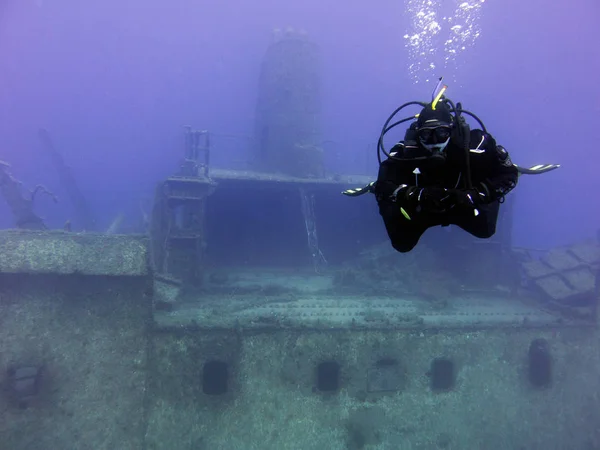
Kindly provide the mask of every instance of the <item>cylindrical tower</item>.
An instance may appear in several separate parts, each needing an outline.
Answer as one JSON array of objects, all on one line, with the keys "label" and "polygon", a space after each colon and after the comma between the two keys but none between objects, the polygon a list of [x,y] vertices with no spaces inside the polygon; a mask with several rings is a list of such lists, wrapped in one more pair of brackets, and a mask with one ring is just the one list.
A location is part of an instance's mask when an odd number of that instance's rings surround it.
[{"label": "cylindrical tower", "polygon": [[311,178],[324,176],[321,128],[320,64],[318,46],[309,40],[306,33],[289,28],[284,31],[274,30],[273,41],[268,49],[261,67],[256,115],[254,163],[257,170],[281,173],[294,176]]}]

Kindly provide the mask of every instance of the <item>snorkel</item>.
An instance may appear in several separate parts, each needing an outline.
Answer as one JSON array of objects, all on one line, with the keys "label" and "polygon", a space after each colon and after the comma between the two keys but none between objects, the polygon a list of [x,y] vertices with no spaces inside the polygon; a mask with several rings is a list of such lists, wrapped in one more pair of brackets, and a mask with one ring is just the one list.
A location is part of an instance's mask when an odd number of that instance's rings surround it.
[{"label": "snorkel", "polygon": [[[460,145],[464,152],[466,168],[465,181],[468,189],[471,187],[470,159],[470,128],[463,115],[465,114],[475,119],[481,127],[482,131],[487,132],[484,124],[477,116],[469,111],[462,109],[461,103],[454,104],[450,99],[445,96],[448,86],[443,83],[443,77],[440,77],[437,84],[432,93],[430,107],[435,110],[440,102],[446,103],[454,117],[454,124],[453,135],[450,140]],[[409,106],[416,105],[422,108],[426,107],[429,103],[417,101],[412,101],[404,104],[397,108],[388,118],[384,124],[378,140],[377,151],[378,163],[382,164],[382,152],[387,158],[405,160],[409,159],[416,160],[427,160],[427,156],[411,158],[399,158],[392,155],[385,149],[383,140],[386,134],[391,130],[401,124],[418,118],[418,114],[391,123],[399,112]]]},{"label": "snorkel", "polygon": [[442,85],[443,79],[441,76],[437,84],[432,93],[432,103],[431,101],[432,109],[435,110],[437,105],[437,104],[444,94],[448,87],[447,85]]}]

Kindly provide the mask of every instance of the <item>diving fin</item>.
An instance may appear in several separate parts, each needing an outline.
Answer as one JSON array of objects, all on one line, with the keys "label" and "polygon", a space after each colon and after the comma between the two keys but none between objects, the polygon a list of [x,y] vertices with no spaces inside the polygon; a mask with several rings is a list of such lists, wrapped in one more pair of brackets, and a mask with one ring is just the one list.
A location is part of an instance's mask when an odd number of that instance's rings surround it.
[{"label": "diving fin", "polygon": [[560,167],[560,164],[542,164],[533,166],[529,168],[524,168],[514,164],[517,169],[519,174],[540,174],[552,171]]},{"label": "diving fin", "polygon": [[372,182],[361,188],[355,188],[349,189],[342,191],[342,194],[348,196],[353,197],[357,197],[367,193],[373,193],[374,191],[374,187],[376,182]]}]

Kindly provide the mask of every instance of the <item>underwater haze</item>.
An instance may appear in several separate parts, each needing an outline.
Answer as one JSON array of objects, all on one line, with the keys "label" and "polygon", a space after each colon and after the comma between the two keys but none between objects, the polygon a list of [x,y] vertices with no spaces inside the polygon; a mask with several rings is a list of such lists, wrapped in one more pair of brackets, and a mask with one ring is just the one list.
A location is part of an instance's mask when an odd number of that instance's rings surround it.
[{"label": "underwater haze", "polygon": [[[600,113],[599,0],[0,0],[0,450],[66,449],[119,450],[600,450],[600,153],[597,148]],[[389,115],[409,102],[393,120]]]},{"label": "underwater haze", "polygon": [[[38,138],[38,129],[48,130],[98,219],[100,228],[107,228],[115,217],[124,212],[126,222],[136,223],[141,210],[150,208],[155,183],[174,173],[183,150],[183,127],[187,125],[214,133],[211,164],[224,168],[250,157],[260,65],[275,28],[302,30],[321,48],[323,120],[327,170],[332,173],[359,173],[377,176],[375,146],[382,124],[395,107],[409,100],[427,101],[438,78],[442,76],[449,87],[447,95],[481,117],[492,134],[509,151],[514,162],[524,166],[545,163],[562,164],[559,170],[537,177],[522,177],[515,192],[514,244],[535,248],[549,248],[596,234],[600,217],[595,193],[600,189],[596,129],[600,111],[599,56],[596,27],[600,6],[596,0],[554,1],[531,0],[443,1],[439,0],[319,1],[234,0],[218,2],[114,0],[87,2],[71,0],[3,0],[0,6],[0,159],[10,164],[13,175],[29,188],[41,183],[59,196],[58,204],[40,195],[35,207],[50,228],[60,228],[74,214]],[[13,218],[3,201],[0,205],[0,228],[13,227]],[[370,221],[379,221],[374,201]],[[373,231],[385,240],[385,230],[381,226]]]}]

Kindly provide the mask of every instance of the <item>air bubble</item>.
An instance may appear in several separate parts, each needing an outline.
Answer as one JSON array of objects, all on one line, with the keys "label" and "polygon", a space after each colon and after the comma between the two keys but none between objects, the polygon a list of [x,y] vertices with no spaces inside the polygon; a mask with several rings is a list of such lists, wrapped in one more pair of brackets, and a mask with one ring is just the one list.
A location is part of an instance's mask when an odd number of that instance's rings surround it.
[{"label": "air bubble", "polygon": [[408,68],[414,83],[438,77],[442,75],[455,81],[455,70],[459,63],[461,55],[474,45],[480,34],[480,22],[481,10],[484,0],[452,1],[430,0],[406,0],[406,10],[411,16],[411,30],[404,35],[405,45],[409,54]]}]

